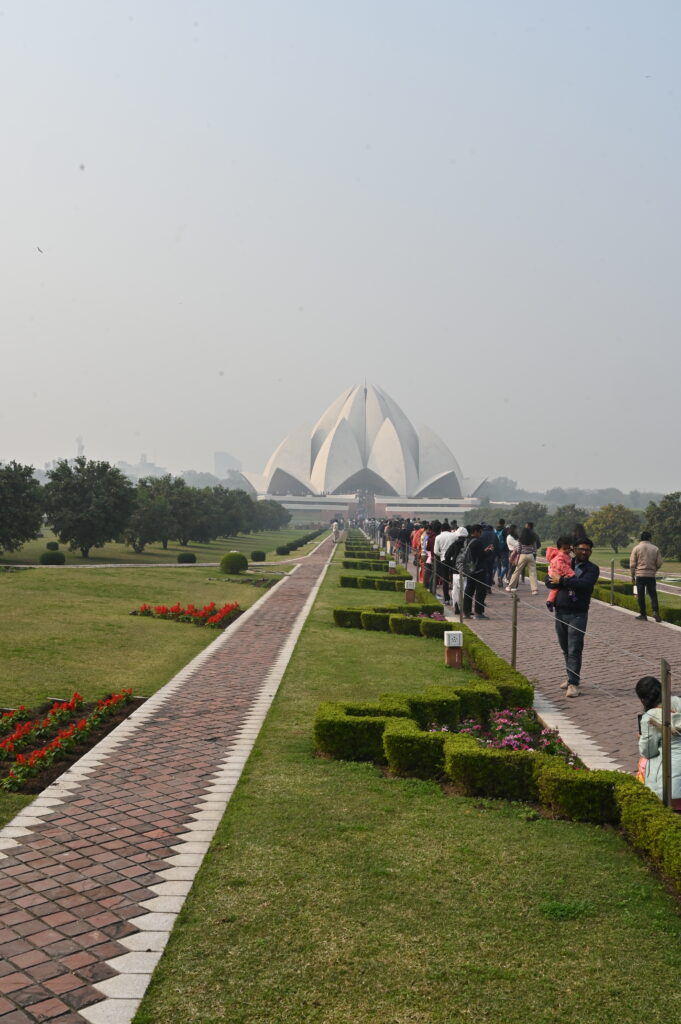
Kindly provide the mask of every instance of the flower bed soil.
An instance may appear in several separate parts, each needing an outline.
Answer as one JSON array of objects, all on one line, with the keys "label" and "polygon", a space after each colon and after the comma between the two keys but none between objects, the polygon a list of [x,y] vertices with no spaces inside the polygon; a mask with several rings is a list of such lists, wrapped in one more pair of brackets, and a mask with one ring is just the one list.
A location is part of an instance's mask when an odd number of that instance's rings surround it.
[{"label": "flower bed soil", "polygon": [[[25,794],[38,794],[67,770],[145,702],[146,698],[140,697],[133,697],[116,706],[98,726],[89,731],[87,736],[67,751],[59,751],[55,759],[38,773],[24,780],[20,786],[12,791]],[[86,718],[96,710],[99,702],[95,701],[81,704],[74,713],[73,720]],[[23,717],[38,718],[46,714],[54,704],[50,702],[33,709]],[[0,766],[0,773],[4,776],[13,762],[2,762]],[[60,725],[54,725],[54,736],[59,731]],[[51,737],[49,733],[42,742],[47,743]]]}]

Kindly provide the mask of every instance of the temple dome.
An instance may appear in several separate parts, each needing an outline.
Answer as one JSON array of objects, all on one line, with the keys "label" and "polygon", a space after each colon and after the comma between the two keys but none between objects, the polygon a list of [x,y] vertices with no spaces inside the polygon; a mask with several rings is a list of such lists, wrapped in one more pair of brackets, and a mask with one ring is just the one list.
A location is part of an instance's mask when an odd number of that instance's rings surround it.
[{"label": "temple dome", "polygon": [[312,429],[300,427],[279,445],[267,463],[263,476],[264,490],[273,495],[348,494],[363,490],[382,496],[437,498],[461,498],[463,494],[463,477],[456,459],[441,439],[425,426],[417,430],[394,400],[374,384],[362,384],[344,392],[329,406]]}]

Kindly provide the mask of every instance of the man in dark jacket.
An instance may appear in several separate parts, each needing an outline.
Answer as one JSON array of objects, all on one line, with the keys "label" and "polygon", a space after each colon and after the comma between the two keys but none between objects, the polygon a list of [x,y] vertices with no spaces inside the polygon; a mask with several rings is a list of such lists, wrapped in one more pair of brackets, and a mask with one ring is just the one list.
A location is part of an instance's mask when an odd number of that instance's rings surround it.
[{"label": "man in dark jacket", "polygon": [[465,618],[471,618],[473,599],[475,595],[475,618],[488,618],[485,614],[485,601],[488,591],[488,567],[487,558],[489,554],[481,540],[482,529],[479,524],[473,524],[469,529],[470,540],[465,550],[463,562],[463,572],[465,576],[464,606],[463,610]]},{"label": "man in dark jacket", "polygon": [[599,567],[590,561],[593,546],[592,541],[585,537],[576,544],[572,564],[575,575],[566,577],[552,575],[547,577],[545,582],[548,589],[558,588],[555,604],[555,629],[565,662],[567,677],[561,688],[566,690],[566,696],[572,698],[580,696],[580,691],[582,656],[592,590],[599,577]]}]

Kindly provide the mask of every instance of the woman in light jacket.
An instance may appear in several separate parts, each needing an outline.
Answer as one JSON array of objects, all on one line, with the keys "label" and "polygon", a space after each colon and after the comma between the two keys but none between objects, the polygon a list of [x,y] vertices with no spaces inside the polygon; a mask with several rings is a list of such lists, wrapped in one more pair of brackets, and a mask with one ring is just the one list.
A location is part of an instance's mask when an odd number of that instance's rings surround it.
[{"label": "woman in light jacket", "polygon": [[[645,784],[662,799],[662,738],[661,683],[654,677],[649,676],[640,678],[636,685],[636,693],[645,709],[641,719],[639,749],[640,756],[648,758],[645,775]],[[671,696],[671,749],[672,799],[681,798],[681,697]]]},{"label": "woman in light jacket", "polygon": [[536,535],[531,527],[527,526],[520,531],[518,548],[519,556],[516,566],[506,588],[507,593],[516,590],[524,569],[528,570],[532,595],[534,596],[538,593],[536,566]]}]

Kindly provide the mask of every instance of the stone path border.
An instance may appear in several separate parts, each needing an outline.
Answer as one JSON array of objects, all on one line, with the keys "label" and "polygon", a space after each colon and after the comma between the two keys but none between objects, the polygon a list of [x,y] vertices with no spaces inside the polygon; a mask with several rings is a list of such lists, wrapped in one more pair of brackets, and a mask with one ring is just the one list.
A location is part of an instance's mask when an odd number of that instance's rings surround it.
[{"label": "stone path border", "polygon": [[335,549],[329,537],[308,556],[145,704],[42,793],[0,833],[0,1024],[54,1021],[58,1024],[127,1024],[136,1011],[265,718]]}]

